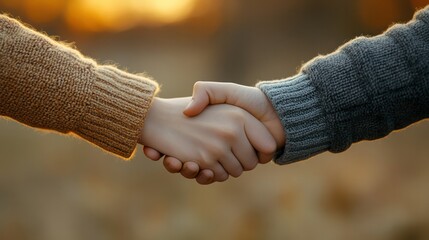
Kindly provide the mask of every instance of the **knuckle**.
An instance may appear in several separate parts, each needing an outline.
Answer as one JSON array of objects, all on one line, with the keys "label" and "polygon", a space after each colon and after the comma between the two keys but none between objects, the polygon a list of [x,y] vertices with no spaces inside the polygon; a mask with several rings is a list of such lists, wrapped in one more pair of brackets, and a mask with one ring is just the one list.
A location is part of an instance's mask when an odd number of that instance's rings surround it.
[{"label": "knuckle", "polygon": [[212,160],[210,159],[212,158],[203,158],[199,160],[199,163],[202,168],[211,168],[214,164]]},{"label": "knuckle", "polygon": [[200,81],[198,81],[194,83],[193,87],[195,88],[199,88],[202,84],[202,82]]},{"label": "knuckle", "polygon": [[236,129],[230,129],[226,128],[219,131],[219,136],[223,139],[227,140],[231,140],[235,138],[237,136],[236,131]]},{"label": "knuckle", "polygon": [[224,144],[226,143],[229,144],[242,136],[242,133],[243,129],[236,124],[230,126],[226,125],[222,126],[222,128],[217,130],[217,134]]},{"label": "knuckle", "polygon": [[245,112],[243,109],[239,108],[234,108],[233,112],[232,110],[230,114],[232,120],[236,122],[240,122],[243,121],[244,116]]},{"label": "knuckle", "polygon": [[209,150],[206,150],[200,153],[198,158],[197,161],[201,168],[212,168],[217,162],[214,160],[213,155],[214,157],[212,150],[213,152],[213,148],[209,148]]},{"label": "knuckle", "polygon": [[198,81],[194,83],[193,89],[197,91],[199,91],[205,88],[206,83],[202,81]]},{"label": "knuckle", "polygon": [[227,152],[227,148],[222,144],[215,144],[209,149],[209,153],[212,158],[221,159],[225,156]]}]

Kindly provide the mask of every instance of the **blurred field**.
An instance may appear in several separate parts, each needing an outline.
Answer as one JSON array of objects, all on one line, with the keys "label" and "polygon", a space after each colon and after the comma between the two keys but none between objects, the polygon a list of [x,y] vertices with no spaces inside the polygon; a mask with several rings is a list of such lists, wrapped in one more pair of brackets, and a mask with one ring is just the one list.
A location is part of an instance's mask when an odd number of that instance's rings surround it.
[{"label": "blurred field", "polygon": [[[352,239],[402,240],[429,239],[429,141],[429,123],[424,121],[379,141],[358,143],[346,152],[339,154],[325,153],[306,161],[286,166],[279,166],[269,163],[228,182],[201,187],[194,182],[166,172],[160,163],[147,160],[140,150],[132,161],[126,162],[109,155],[79,139],[33,130],[12,121],[0,119],[0,239],[42,239],[47,240],[100,239],[179,239],[273,240],[288,239]],[[32,25],[37,29],[75,44],[80,51],[102,63],[113,63],[134,73],[146,72],[162,84],[161,97],[174,97],[190,95],[193,83],[199,80],[229,81],[253,86],[259,80],[279,79],[294,74],[302,64],[319,54],[327,54],[354,36],[379,34],[394,22],[404,22],[411,18],[415,9],[429,3],[423,0],[358,0],[346,1],[310,0],[268,1],[245,0],[228,1],[205,0],[159,1],[158,5],[149,1],[98,1],[0,0],[0,11],[9,13]]]}]

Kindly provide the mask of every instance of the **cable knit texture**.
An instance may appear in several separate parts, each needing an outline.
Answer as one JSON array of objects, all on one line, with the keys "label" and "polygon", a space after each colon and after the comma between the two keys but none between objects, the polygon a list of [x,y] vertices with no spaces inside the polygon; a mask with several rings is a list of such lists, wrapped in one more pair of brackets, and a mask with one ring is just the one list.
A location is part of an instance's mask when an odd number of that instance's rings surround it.
[{"label": "cable knit texture", "polygon": [[133,153],[148,109],[152,99],[158,88],[155,82],[145,77],[129,74],[111,66],[101,66],[91,59],[82,56],[79,52],[51,39],[24,26],[16,20],[0,14],[0,115],[9,117],[30,126],[45,129],[53,130],[63,133],[73,133],[110,152],[128,159]]},{"label": "cable knit texture", "polygon": [[429,113],[429,6],[415,14],[414,19],[408,23],[395,25],[382,34],[373,38],[360,37],[349,42],[330,55],[318,57],[306,64],[298,75],[289,79],[277,81],[261,82],[257,86],[268,96],[280,117],[285,129],[286,143],[284,150],[280,152],[275,161],[280,164],[284,164],[302,160],[324,151],[340,152],[345,150],[353,143],[363,140],[371,140],[384,137],[394,130],[403,128],[413,123],[428,117]]}]

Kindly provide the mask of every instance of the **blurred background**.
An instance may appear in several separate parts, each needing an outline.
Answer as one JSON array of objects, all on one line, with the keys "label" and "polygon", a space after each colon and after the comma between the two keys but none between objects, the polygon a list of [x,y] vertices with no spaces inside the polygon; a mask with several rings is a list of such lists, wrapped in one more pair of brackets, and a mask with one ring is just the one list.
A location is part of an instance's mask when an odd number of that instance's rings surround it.
[{"label": "blurred background", "polygon": [[[46,240],[99,239],[227,239],[249,240],[256,239],[393,239],[398,240],[429,239],[429,141],[429,123],[421,122],[381,140],[356,144],[342,154],[324,153],[309,160],[286,166],[278,166],[272,163],[260,166],[236,179],[208,186],[200,186],[193,181],[166,172],[160,163],[147,160],[140,149],[133,160],[126,162],[109,155],[79,139],[33,130],[12,121],[1,119],[0,127],[0,239],[42,239]],[[161,97],[175,97],[191,95],[193,82],[200,80],[225,81],[253,85],[260,80],[280,79],[295,74],[302,64],[319,54],[327,54],[355,36],[379,34],[394,22],[405,22],[411,19],[415,10],[429,4],[429,0],[233,0],[0,0],[0,12],[8,13],[39,30],[67,42],[73,42],[82,53],[102,63],[113,63],[133,73],[146,72],[162,84]]]}]

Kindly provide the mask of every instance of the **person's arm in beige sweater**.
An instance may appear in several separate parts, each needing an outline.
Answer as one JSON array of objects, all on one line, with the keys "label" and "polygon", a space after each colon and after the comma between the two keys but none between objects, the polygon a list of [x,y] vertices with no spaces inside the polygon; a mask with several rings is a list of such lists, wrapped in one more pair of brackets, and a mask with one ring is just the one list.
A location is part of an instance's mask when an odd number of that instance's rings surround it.
[{"label": "person's arm in beige sweater", "polygon": [[78,51],[74,50],[22,25],[18,21],[0,14],[0,115],[7,116],[27,125],[34,127],[53,130],[63,133],[73,133],[110,152],[128,159],[133,153],[148,110],[154,95],[158,88],[157,83],[147,78],[129,74],[111,66],[100,66],[94,61],[81,55]]},{"label": "person's arm in beige sweater", "polygon": [[[232,106],[217,106],[207,110],[203,115],[190,119],[183,115],[182,111],[189,102],[191,98],[173,99],[160,99],[154,97],[158,89],[157,83],[145,77],[129,74],[111,66],[103,66],[90,59],[83,56],[77,51],[29,28],[9,17],[0,14],[0,116],[8,117],[33,127],[52,130],[64,133],[73,133],[110,152],[125,158],[130,158],[138,142],[180,159],[187,159],[185,163],[197,163],[201,169],[210,169],[214,171],[214,176],[207,176],[219,181],[226,180],[229,174],[236,177],[246,170],[254,169],[259,159],[269,160],[275,149],[275,142],[265,127],[247,112]],[[265,154],[256,155],[255,149]]]}]

